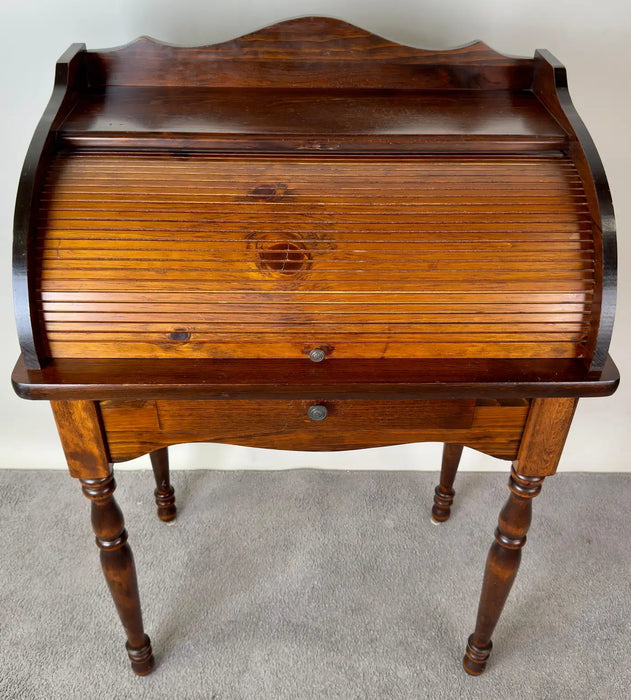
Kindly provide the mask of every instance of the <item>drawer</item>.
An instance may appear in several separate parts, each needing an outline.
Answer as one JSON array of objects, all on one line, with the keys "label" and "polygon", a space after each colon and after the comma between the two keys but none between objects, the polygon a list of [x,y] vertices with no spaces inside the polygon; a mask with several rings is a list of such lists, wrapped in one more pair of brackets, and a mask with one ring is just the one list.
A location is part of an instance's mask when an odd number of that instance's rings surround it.
[{"label": "drawer", "polygon": [[171,444],[190,442],[217,442],[265,448],[322,451],[351,449],[427,441],[455,441],[468,444],[491,454],[512,459],[516,451],[527,413],[528,402],[514,402],[509,406],[492,401],[480,402],[466,399],[450,400],[381,400],[294,401],[278,400],[138,401],[106,401],[99,403],[112,461],[123,461]]}]

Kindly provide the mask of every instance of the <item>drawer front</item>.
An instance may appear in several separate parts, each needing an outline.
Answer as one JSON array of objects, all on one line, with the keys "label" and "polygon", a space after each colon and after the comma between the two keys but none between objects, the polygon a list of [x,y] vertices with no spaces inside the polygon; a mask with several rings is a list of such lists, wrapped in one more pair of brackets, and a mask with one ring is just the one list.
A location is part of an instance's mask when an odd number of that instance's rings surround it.
[{"label": "drawer front", "polygon": [[196,155],[185,160],[165,154],[93,154],[59,155],[51,169],[40,214],[42,323],[53,357],[302,358],[317,346],[334,358],[483,358],[578,357],[588,332],[595,271],[592,227],[579,177],[570,159],[543,155],[382,157],[322,156],[257,157]]},{"label": "drawer front", "polygon": [[466,444],[496,456],[512,459],[516,453],[528,410],[527,401],[516,401],[507,406],[494,401],[462,400],[401,400],[393,401],[365,400],[318,401],[244,400],[183,401],[104,401],[100,405],[112,461],[123,461],[171,444],[190,442],[217,442],[267,448],[322,451],[351,449],[427,441],[452,441]]}]

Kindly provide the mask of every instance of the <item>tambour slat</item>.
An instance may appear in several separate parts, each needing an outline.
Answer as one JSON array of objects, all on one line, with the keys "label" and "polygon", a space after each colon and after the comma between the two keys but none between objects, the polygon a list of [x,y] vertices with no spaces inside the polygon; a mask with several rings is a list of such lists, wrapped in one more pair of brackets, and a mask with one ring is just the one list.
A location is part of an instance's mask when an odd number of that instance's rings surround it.
[{"label": "tambour slat", "polygon": [[[168,338],[156,342],[143,336],[141,340],[123,343],[117,340],[112,342],[87,340],[80,342],[75,339],[68,341],[48,341],[53,357],[76,357],[78,353],[81,358],[172,358],[176,357],[197,358],[233,358],[240,352],[242,357],[263,358],[305,357],[305,344],[279,340],[276,334],[274,345],[259,342],[248,344],[231,341],[223,343],[215,339],[212,343],[191,341],[184,343],[168,342]],[[480,342],[443,342],[429,343],[369,340],[358,342],[355,334],[355,341],[345,342],[334,348],[335,356],[342,359],[354,359],[360,357],[391,359],[410,358],[440,358],[449,357],[472,358],[538,358],[542,357],[559,359],[577,356],[581,344],[573,342],[502,342],[498,341]],[[317,345],[328,343],[325,331],[313,338]]]},{"label": "tambour slat", "polygon": [[[480,324],[463,324],[461,329],[454,325],[449,325],[437,332],[429,327],[419,327],[418,332],[408,325],[406,330],[398,330],[396,337],[398,342],[438,343],[445,342],[467,342],[473,333],[482,341],[515,342],[526,342],[530,340],[545,340],[551,342],[580,341],[585,335],[581,332],[565,331],[535,332],[537,331],[518,332],[512,331],[504,326],[488,328]],[[217,327],[207,332],[199,330],[194,333],[198,341],[251,341],[253,335],[262,341],[272,342],[279,331],[274,325],[265,326],[261,324],[251,325],[244,330],[232,324],[217,324]],[[128,331],[115,329],[104,332],[90,328],[92,340],[109,340],[118,339],[122,342],[135,342],[140,332],[149,340],[160,343],[165,333],[145,329]],[[346,325],[327,324],[327,335],[332,342],[353,342],[357,330],[348,331]],[[75,332],[49,330],[49,339],[62,342],[74,342],[73,332],[81,334],[85,331],[78,328]],[[389,332],[388,324],[367,324],[367,328],[357,327],[361,331],[382,337]],[[299,343],[304,332],[302,328],[298,330],[283,328],[282,333],[284,341]],[[187,328],[178,328],[178,334],[186,333]]]},{"label": "tambour slat", "polygon": [[[469,332],[477,334],[495,332],[505,333],[526,332],[564,333],[576,330],[581,320],[572,316],[562,317],[556,316],[548,320],[522,321],[518,314],[503,318],[492,317],[489,321],[480,317],[457,316],[450,314],[448,322],[436,315],[432,317],[401,314],[384,315],[360,314],[330,315],[303,315],[302,320],[305,327],[326,321],[329,329],[334,330],[346,329],[350,319],[363,330],[388,332],[391,325],[405,325],[408,329],[426,334],[432,332],[436,325],[440,324],[440,333]],[[133,314],[108,314],[109,319],[104,325],[100,314],[49,314],[48,331],[81,333],[87,330],[130,333],[149,331],[170,332],[178,321],[185,324],[183,329],[198,334],[210,334],[222,332],[243,332],[234,326],[232,314],[208,315],[208,320],[199,314],[184,314],[179,319],[173,315],[147,315],[147,322],[129,321]],[[291,315],[266,317],[251,315],[240,315],[240,319],[247,324],[247,332],[269,332],[282,325],[287,330],[293,330],[294,322]],[[588,324],[584,322],[581,329],[587,330]]]},{"label": "tambour slat", "polygon": [[[267,298],[269,292],[273,291],[270,285],[266,290],[259,286],[248,288],[245,283],[238,288],[233,285],[229,288],[218,289],[216,284],[193,278],[178,280],[169,279],[157,281],[149,281],[145,279],[127,280],[127,285],[119,280],[85,280],[78,277],[73,279],[59,280],[44,280],[41,285],[49,290],[62,292],[75,291],[88,294],[96,291],[106,293],[116,293],[126,288],[132,291],[143,291],[152,293],[158,290],[166,291],[170,294],[177,293],[186,293],[193,283],[197,290],[205,293],[225,291],[229,294],[249,294],[253,310],[262,306],[256,296],[264,292]],[[407,286],[399,285],[398,289],[393,290],[394,284],[388,289],[374,290],[374,284],[363,284],[345,285],[347,295],[360,295],[371,294],[375,297],[383,298],[394,292],[414,293],[414,280]],[[575,292],[586,294],[593,294],[593,285],[587,281],[561,280],[547,286],[560,295]],[[498,281],[490,282],[486,281],[483,285],[486,291],[495,292],[500,296],[507,292],[516,292],[525,293],[534,285],[525,281],[506,282]],[[436,294],[439,290],[437,297],[447,293],[456,285],[452,282],[446,281],[442,286],[425,284],[426,293]],[[319,290],[313,289],[314,294],[318,294]]]},{"label": "tambour slat", "polygon": [[[466,220],[443,220],[438,223],[412,217],[408,220],[397,222],[396,226],[386,220],[348,221],[332,221],[323,218],[287,217],[279,216],[273,219],[257,220],[257,232],[265,232],[270,240],[276,232],[276,240],[286,240],[287,230],[300,234],[306,243],[311,239],[320,240],[322,236],[322,226],[326,226],[327,234],[344,233],[348,243],[407,242],[413,245],[428,242],[462,242],[479,240],[480,242],[505,241],[504,245],[527,240],[587,240],[591,239],[591,222],[586,218],[552,221],[530,220],[526,223],[531,234],[524,238],[524,220],[514,220],[466,222]],[[201,241],[208,239],[218,243],[243,240],[242,229],[245,222],[220,221],[216,218],[200,221],[195,225],[190,222],[147,222],[128,220],[127,231],[130,241],[138,240],[159,242],[174,233],[187,233],[190,240]],[[115,219],[95,221],[75,220],[47,221],[50,239],[105,240],[114,240],[119,235]]]},{"label": "tambour slat", "polygon": [[[173,262],[185,264],[212,265],[216,267],[221,263],[232,265],[245,265],[251,261],[241,252],[232,250],[226,246],[219,262],[216,247],[201,245],[195,248],[190,247],[171,250],[160,247],[152,247],[145,249],[131,246],[117,252],[121,261],[156,262],[168,259]],[[77,262],[101,261],[112,248],[79,248],[71,249],[49,245],[41,250],[42,257],[50,261]],[[572,265],[584,264],[588,266],[593,262],[593,252],[588,247],[570,246],[569,254],[557,249],[539,254],[538,258],[543,265],[548,262]],[[399,263],[401,254],[413,252],[415,262],[436,261],[435,255],[430,247],[425,249],[414,246],[405,247],[385,244],[379,248],[379,256],[383,267],[388,267],[388,263]],[[486,253],[469,247],[460,250],[453,249],[450,262],[456,264],[471,263],[471,254],[476,251],[476,261],[482,266],[491,262],[497,267],[497,259],[504,251],[499,247]],[[353,264],[375,262],[371,257],[376,251],[357,246],[336,250],[336,265],[342,258]],[[536,244],[525,248],[513,246],[508,251],[512,263],[533,264],[533,253],[538,252]]]},{"label": "tambour slat", "polygon": [[39,221],[39,310],[53,357],[297,357],[320,345],[334,358],[378,357],[555,358],[579,357],[590,331],[595,262],[592,226],[581,181],[571,161],[561,155],[333,156],[247,156],[199,154],[184,158],[162,153],[62,152],[53,163],[42,193]]},{"label": "tambour slat", "polygon": [[[484,304],[484,309],[490,304],[518,304],[517,312],[531,304],[538,306],[542,304],[586,304],[593,293],[577,292],[572,293],[546,292],[537,291],[529,293],[501,292],[468,290],[445,292],[438,298],[430,292],[419,290],[411,292],[385,293],[380,290],[364,293],[351,293],[326,290],[307,291],[303,290],[289,291],[279,290],[268,294],[266,299],[275,305],[307,302],[311,304],[358,304],[362,305],[380,303],[392,304],[415,303],[427,304],[434,308],[444,307],[444,311],[457,304],[478,302]],[[104,301],[123,302],[154,301],[176,303],[192,301],[197,303],[212,304],[244,304],[252,308],[252,293],[205,292],[195,289],[182,293],[161,290],[150,292],[129,289],[121,292],[77,291],[49,291],[39,289],[43,302],[54,300],[100,302]]]},{"label": "tambour slat", "polygon": [[[72,272],[111,270],[113,275],[125,275],[126,270],[134,270],[137,276],[152,275],[151,271],[137,269],[140,262],[150,262],[160,266],[166,262],[170,265],[177,265],[178,269],[188,275],[193,272],[203,272],[208,279],[240,280],[244,274],[253,277],[259,272],[246,260],[224,262],[220,260],[201,261],[197,260],[184,260],[167,257],[161,260],[154,258],[145,261],[141,259],[101,260],[93,258],[89,259],[71,259],[59,260],[55,258],[47,259],[47,274],[60,270],[65,277]],[[398,260],[382,261],[379,266],[371,266],[369,258],[332,263],[326,267],[319,265],[310,269],[318,273],[318,280],[341,278],[347,276],[358,276],[383,280],[393,277],[399,281],[401,275]],[[483,279],[488,271],[496,272],[502,262],[486,260],[480,261],[459,259],[446,261],[416,261],[407,268],[409,273],[437,276],[443,279],[454,273],[475,271],[477,279]],[[574,271],[591,273],[593,268],[592,261],[580,260],[566,262],[563,268],[551,261],[537,263],[533,261],[511,261],[502,266],[504,273],[514,273],[514,277],[527,277],[547,271],[550,276],[558,279],[577,276]]]}]

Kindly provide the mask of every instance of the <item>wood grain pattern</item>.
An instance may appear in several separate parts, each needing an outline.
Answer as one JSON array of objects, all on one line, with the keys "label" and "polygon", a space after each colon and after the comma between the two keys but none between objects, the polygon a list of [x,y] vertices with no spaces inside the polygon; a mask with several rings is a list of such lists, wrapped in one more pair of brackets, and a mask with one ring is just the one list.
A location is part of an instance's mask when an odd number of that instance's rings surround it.
[{"label": "wood grain pattern", "polygon": [[331,451],[428,441],[449,441],[469,446],[502,459],[515,459],[528,411],[528,401],[501,402],[497,401],[429,401],[408,400],[392,401],[325,401],[330,416],[320,423],[309,421],[306,410],[315,401],[289,401],[269,399],[257,401],[105,401],[100,403],[108,445],[114,461],[124,461],[169,445],[188,442],[217,442],[257,447],[314,451]]},{"label": "wood grain pattern", "polygon": [[578,402],[578,398],[533,399],[516,464],[516,469],[525,476],[538,476],[545,477],[555,473],[558,465],[576,407]]},{"label": "wood grain pattern", "polygon": [[110,466],[110,457],[107,451],[102,429],[99,411],[96,403],[92,401],[51,401],[52,409],[70,473],[73,477],[83,479],[96,479],[105,478],[111,473]]},{"label": "wood grain pattern", "polygon": [[478,398],[509,398],[607,396],[616,391],[620,379],[617,367],[610,357],[602,372],[589,372],[582,360],[460,359],[387,360],[338,360],[319,364],[296,359],[274,360],[192,360],[154,359],[102,360],[58,359],[41,370],[27,370],[21,358],[16,365],[12,378],[14,388],[22,398],[67,400],[84,399],[245,399],[277,398],[292,399],[325,399]]},{"label": "wood grain pattern", "polygon": [[103,90],[84,93],[60,130],[60,144],[74,147],[150,147],[251,151],[255,147],[267,150],[312,152],[348,150],[368,152],[418,150],[500,151],[561,150],[567,147],[567,135],[530,91],[511,92],[494,90],[440,91],[353,89],[303,89],[243,88],[139,87],[109,86]]},{"label": "wood grain pattern", "polygon": [[503,56],[479,41],[451,50],[429,50],[400,45],[339,20],[320,17],[303,17],[273,25],[236,39],[212,46],[194,47],[176,47],[143,37],[128,45],[114,49],[87,52],[86,65],[91,85],[177,86],[282,87],[353,87],[400,88],[529,89],[532,78],[532,60]]},{"label": "wood grain pattern", "polygon": [[587,337],[594,284],[593,242],[583,191],[571,161],[558,156],[369,158],[283,158],[195,157],[184,162],[175,156],[148,154],[59,155],[46,186],[40,212],[42,321],[54,357],[273,358],[303,356],[319,345],[333,358],[471,357],[581,357]]}]

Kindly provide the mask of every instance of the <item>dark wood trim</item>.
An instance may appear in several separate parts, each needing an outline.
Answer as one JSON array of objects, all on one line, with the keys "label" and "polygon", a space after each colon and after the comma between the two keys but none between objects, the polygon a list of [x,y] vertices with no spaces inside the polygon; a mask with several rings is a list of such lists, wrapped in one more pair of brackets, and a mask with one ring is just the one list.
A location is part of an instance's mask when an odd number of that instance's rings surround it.
[{"label": "dark wood trim", "polygon": [[272,87],[276,86],[345,88],[349,87],[447,89],[528,89],[531,85],[533,65],[532,59],[503,56],[479,41],[449,50],[422,49],[398,44],[337,19],[311,16],[280,22],[232,40],[213,45],[194,47],[175,46],[144,36],[124,46],[88,52],[87,63],[91,85],[182,85],[184,75],[187,85],[202,87]]},{"label": "dark wood trim", "polygon": [[604,396],[612,394],[619,384],[619,372],[612,359],[608,358],[602,372],[587,372],[581,360],[329,360],[319,364],[297,359],[251,361],[247,360],[58,360],[41,370],[28,370],[20,357],[13,372],[12,381],[16,393],[23,398],[56,400],[157,399],[234,399],[281,398],[285,399],[440,398],[514,398]]},{"label": "dark wood trim", "polygon": [[443,449],[440,481],[435,489],[432,510],[432,521],[436,523],[440,523],[449,519],[455,493],[453,485],[457,472],[463,450],[463,445],[455,444],[445,443]]},{"label": "dark wood trim", "polygon": [[192,151],[209,152],[226,155],[242,152],[250,153],[252,147],[265,154],[296,152],[304,153],[383,154],[468,153],[482,154],[497,153],[516,154],[537,152],[542,153],[563,150],[567,147],[567,140],[564,136],[525,137],[511,136],[506,137],[448,136],[443,137],[412,135],[403,136],[395,135],[385,137],[371,136],[306,136],[302,135],[270,136],[257,135],[251,138],[236,135],[214,134],[179,134],[175,137],[150,132],[126,133],[115,134],[104,132],[79,132],[65,131],[60,137],[60,145],[72,148],[108,148],[116,151],[150,149],[170,151],[175,148]]},{"label": "dark wood trim", "polygon": [[154,451],[150,453],[152,468],[156,484],[154,493],[158,517],[165,522],[169,522],[175,519],[177,511],[175,504],[175,500],[174,489],[170,482],[170,472],[169,465],[168,448],[165,447]]},{"label": "dark wood trim", "polygon": [[245,88],[138,86],[108,85],[91,89],[82,94],[75,108],[63,125],[59,138],[64,146],[88,148],[134,148],[179,149],[225,153],[236,151],[285,153],[290,152],[328,154],[342,152],[375,153],[428,152],[486,152],[559,151],[568,149],[568,138],[565,131],[531,91],[378,89],[370,88]]},{"label": "dark wood trim", "polygon": [[133,671],[139,675],[146,675],[152,671],[155,664],[150,640],[144,631],[134,558],[128,541],[128,537],[122,512],[113,496],[116,484],[111,472],[108,476],[93,479],[81,478],[83,494],[91,501],[91,520],[97,546],[100,551],[100,559],[103,573],[127,637],[126,647]]},{"label": "dark wood trim", "polygon": [[540,493],[544,478],[519,474],[514,465],[509,480],[510,496],[499,516],[498,526],[495,531],[495,539],[488,554],[474,633],[469,637],[463,661],[464,670],[471,675],[478,676],[484,671],[493,646],[491,638],[517,574],[521,559],[521,551],[526,542],[532,516],[532,499]]},{"label": "dark wood trim", "polygon": [[570,135],[570,153],[576,165],[586,191],[594,224],[596,291],[592,308],[592,330],[587,343],[585,355],[590,364],[590,369],[597,371],[604,367],[608,357],[616,306],[617,262],[616,229],[612,199],[604,167],[593,140],[573,104],[569,93],[565,66],[546,50],[538,50],[535,54],[535,66],[533,86],[534,93]]},{"label": "dark wood trim", "polygon": [[36,285],[28,283],[34,267],[33,252],[35,248],[31,240],[35,233],[39,208],[36,202],[43,177],[55,149],[55,130],[76,100],[78,86],[84,82],[81,58],[86,45],[77,43],[70,46],[56,64],[54,87],[51,98],[31,140],[19,181],[14,217],[13,278],[13,290],[15,314],[20,345],[26,366],[33,369],[41,367],[48,354],[45,338],[40,330],[37,316]]}]

